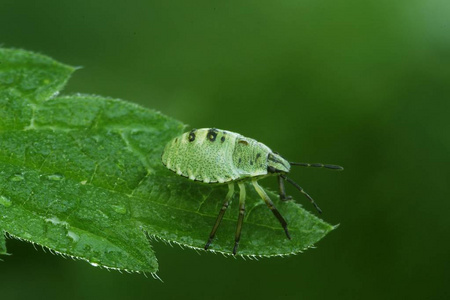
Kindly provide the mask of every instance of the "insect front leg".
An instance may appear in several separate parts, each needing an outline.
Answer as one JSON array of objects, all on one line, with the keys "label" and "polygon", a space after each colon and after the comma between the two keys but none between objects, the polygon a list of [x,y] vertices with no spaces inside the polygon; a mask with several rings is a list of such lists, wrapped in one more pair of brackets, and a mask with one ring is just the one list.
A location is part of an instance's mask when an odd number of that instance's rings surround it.
[{"label": "insect front leg", "polygon": [[288,239],[291,239],[287,226],[287,223],[280,213],[264,190],[257,182],[257,180],[252,180],[253,186],[254,184],[255,189],[260,196],[265,202],[266,204],[275,216],[279,221],[283,228]]},{"label": "insect front leg", "polygon": [[205,244],[204,249],[207,250],[212,242],[215,236],[217,230],[229,205],[231,199],[234,193],[234,183],[232,182],[228,184],[229,189],[224,202],[218,216],[211,232],[209,236],[208,242]]},{"label": "insect front leg", "polygon": [[233,255],[236,255],[239,244],[241,233],[245,211],[245,203],[246,195],[245,184],[242,182],[238,182],[239,188],[240,188],[239,209],[238,223],[237,226],[235,238],[235,244],[233,250]]},{"label": "insect front leg", "polygon": [[278,176],[279,192],[280,192],[279,195],[281,201],[285,201],[292,200],[292,198],[291,196],[287,196],[286,193],[284,182],[284,179],[280,176]]},{"label": "insect front leg", "polygon": [[286,180],[297,188],[300,192],[306,196],[315,207],[319,213],[322,213],[322,211],[319,207],[315,202],[311,196],[302,189],[304,188],[301,187],[295,182],[291,179],[286,176],[287,175],[281,174],[282,175],[278,175],[285,180]]}]

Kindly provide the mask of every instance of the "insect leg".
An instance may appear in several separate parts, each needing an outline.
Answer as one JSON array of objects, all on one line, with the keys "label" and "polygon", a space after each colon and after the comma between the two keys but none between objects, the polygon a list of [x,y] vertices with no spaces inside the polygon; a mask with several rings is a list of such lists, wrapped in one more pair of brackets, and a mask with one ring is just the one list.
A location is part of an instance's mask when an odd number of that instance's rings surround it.
[{"label": "insect leg", "polygon": [[242,182],[238,182],[239,188],[240,188],[239,209],[238,223],[237,226],[235,238],[235,244],[233,250],[233,255],[236,255],[240,239],[243,222],[244,217],[245,213],[245,203],[246,195],[245,184]]},{"label": "insect leg", "polygon": [[288,239],[291,239],[289,232],[288,233],[287,223],[280,213],[264,190],[257,182],[257,180],[252,180],[253,186],[254,184],[255,189],[260,196],[265,202],[269,208],[275,216],[278,219],[282,226]]},{"label": "insect leg", "polygon": [[279,192],[280,190],[279,197],[280,195],[280,200],[285,201],[291,200],[293,198],[290,196],[286,196],[286,192],[283,178],[280,176],[278,176]]},{"label": "insect leg", "polygon": [[315,202],[311,196],[302,189],[304,188],[301,187],[295,182],[291,179],[284,175],[281,175],[279,176],[286,180],[293,185],[302,193],[306,196],[315,207],[318,212],[321,213],[322,213],[322,211],[319,207]]},{"label": "insect leg", "polygon": [[228,184],[229,189],[222,207],[217,218],[209,237],[208,241],[204,247],[205,250],[207,250],[212,242],[215,236],[217,230],[229,205],[231,199],[234,193],[234,183],[232,182]]}]

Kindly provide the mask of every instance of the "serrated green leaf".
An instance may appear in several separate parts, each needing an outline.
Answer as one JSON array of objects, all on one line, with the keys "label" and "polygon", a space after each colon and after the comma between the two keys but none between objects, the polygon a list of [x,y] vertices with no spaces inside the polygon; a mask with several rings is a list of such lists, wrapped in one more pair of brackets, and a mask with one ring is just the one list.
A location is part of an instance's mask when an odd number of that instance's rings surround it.
[{"label": "serrated green leaf", "polygon": [[7,253],[6,245],[5,236],[2,230],[0,228],[0,255],[6,255]]},{"label": "serrated green leaf", "polygon": [[[156,257],[151,248],[148,237],[199,249],[203,247],[227,192],[226,186],[204,185],[178,176],[165,168],[161,162],[161,154],[167,141],[185,131],[182,123],[156,112],[124,101],[95,96],[84,95],[53,97],[63,86],[75,69],[56,62],[46,57],[19,50],[0,50],[0,228],[12,236],[44,246],[64,255],[76,257],[104,267],[140,272],[156,272],[158,268]],[[280,203],[274,193],[268,193],[288,222],[292,240],[287,240],[280,225],[253,189],[248,185],[247,212],[238,254],[253,256],[273,256],[297,253],[309,247],[326,235],[333,227],[307,212],[294,202]],[[238,212],[236,200],[226,213],[211,250],[229,254],[232,248]],[[4,246],[4,240],[0,240],[0,251]]]}]

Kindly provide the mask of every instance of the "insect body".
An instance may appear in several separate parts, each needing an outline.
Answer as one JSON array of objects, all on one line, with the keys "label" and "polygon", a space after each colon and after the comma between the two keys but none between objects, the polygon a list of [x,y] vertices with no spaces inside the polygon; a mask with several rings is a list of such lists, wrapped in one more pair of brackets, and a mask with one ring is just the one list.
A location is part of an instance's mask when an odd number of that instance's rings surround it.
[{"label": "insect body", "polygon": [[162,163],[169,169],[180,175],[196,181],[213,184],[228,184],[229,189],[222,207],[205,246],[205,250],[209,248],[234,193],[234,185],[236,181],[240,189],[238,225],[237,225],[233,255],[237,253],[245,211],[245,201],[246,195],[244,181],[251,181],[255,189],[281,224],[288,239],[291,239],[286,222],[257,181],[262,178],[274,175],[278,177],[281,200],[288,200],[292,199],[285,194],[284,179],[292,184],[310,200],[319,212],[321,211],[312,198],[296,183],[285,175],[290,172],[291,165],[311,167],[322,167],[331,169],[342,170],[342,167],[333,165],[298,163],[289,162],[262,143],[233,132],[211,128],[194,129],[175,138],[167,144],[162,155]]}]

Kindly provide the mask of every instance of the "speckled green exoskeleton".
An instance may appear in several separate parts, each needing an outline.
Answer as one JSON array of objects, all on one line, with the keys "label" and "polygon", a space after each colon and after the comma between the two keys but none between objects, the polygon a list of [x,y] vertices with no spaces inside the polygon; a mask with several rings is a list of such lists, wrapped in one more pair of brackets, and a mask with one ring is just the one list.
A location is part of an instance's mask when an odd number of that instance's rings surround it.
[{"label": "speckled green exoskeleton", "polygon": [[264,190],[257,181],[265,177],[275,175],[278,179],[280,200],[290,200],[291,196],[286,196],[284,180],[292,184],[309,199],[319,212],[321,211],[312,198],[296,183],[285,175],[290,172],[291,165],[325,168],[342,170],[342,167],[334,165],[299,163],[289,162],[265,145],[253,139],[245,137],[237,133],[223,130],[205,128],[203,129],[194,129],[175,138],[167,144],[162,155],[162,163],[169,169],[184,177],[197,181],[210,184],[228,184],[229,189],[222,207],[205,246],[205,251],[210,246],[226,210],[228,207],[234,193],[234,183],[236,182],[240,189],[238,221],[233,252],[234,256],[238,248],[245,211],[245,202],[246,194],[244,181],[250,181],[258,193],[281,224],[288,239],[291,239],[286,222]]}]

